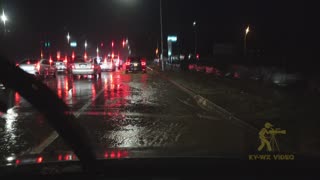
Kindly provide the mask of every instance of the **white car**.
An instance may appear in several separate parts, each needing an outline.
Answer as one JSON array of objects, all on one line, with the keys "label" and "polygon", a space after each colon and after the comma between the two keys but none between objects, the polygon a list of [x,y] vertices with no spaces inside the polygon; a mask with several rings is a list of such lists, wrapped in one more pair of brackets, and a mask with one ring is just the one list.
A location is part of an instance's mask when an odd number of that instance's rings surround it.
[{"label": "white car", "polygon": [[77,78],[80,74],[80,76],[87,75],[91,75],[97,77],[101,77],[101,69],[99,65],[95,60],[90,62],[91,61],[85,61],[85,59],[81,58],[76,58],[73,63],[71,71],[74,78]]},{"label": "white car", "polygon": [[115,71],[116,69],[116,65],[113,59],[111,58],[105,58],[101,63],[100,61],[100,66],[102,71]]},{"label": "white car", "polygon": [[67,71],[67,66],[68,60],[66,59],[62,60],[58,60],[55,62],[55,66],[58,73],[66,73]]},{"label": "white car", "polygon": [[36,60],[38,59],[26,59],[17,64],[17,67],[21,68],[21,69],[30,74],[34,75],[38,77],[45,78],[50,76],[55,77],[56,69],[52,62],[46,59]]}]

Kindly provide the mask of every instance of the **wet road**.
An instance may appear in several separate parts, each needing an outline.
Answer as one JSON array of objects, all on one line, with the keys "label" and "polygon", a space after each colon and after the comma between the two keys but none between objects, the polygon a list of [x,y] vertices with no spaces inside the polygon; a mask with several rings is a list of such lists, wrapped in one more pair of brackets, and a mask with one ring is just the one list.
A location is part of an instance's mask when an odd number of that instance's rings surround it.
[{"label": "wet road", "polygon": [[[207,113],[199,107],[190,96],[168,81],[150,71],[146,74],[127,74],[119,71],[103,73],[101,79],[96,80],[90,79],[73,79],[66,75],[59,75],[54,79],[49,79],[44,81],[71,109],[80,122],[88,131],[95,148],[150,148],[173,149],[183,149],[191,155],[196,155],[201,152],[208,152],[212,155],[235,156],[242,155],[246,157],[249,151],[254,151],[258,145],[257,135],[250,133],[247,129],[211,113]],[[0,154],[2,159],[12,154],[31,153],[41,153],[49,151],[59,151],[70,150],[50,127],[42,115],[38,112],[18,94],[15,94],[15,107],[6,114],[2,114],[0,120]]]}]

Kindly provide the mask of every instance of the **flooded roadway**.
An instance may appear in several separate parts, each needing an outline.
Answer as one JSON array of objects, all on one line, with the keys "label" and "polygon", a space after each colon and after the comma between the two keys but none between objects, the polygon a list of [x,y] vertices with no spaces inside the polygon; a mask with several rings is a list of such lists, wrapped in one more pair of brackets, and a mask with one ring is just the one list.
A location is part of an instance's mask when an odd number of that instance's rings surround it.
[{"label": "flooded roadway", "polygon": [[[96,148],[151,148],[174,149],[184,149],[191,155],[197,155],[197,152],[208,152],[212,155],[236,155],[241,154],[245,156],[250,151],[254,151],[259,142],[257,136],[250,134],[247,130],[221,118],[214,114],[209,114],[198,107],[191,97],[169,82],[150,71],[146,74],[127,74],[119,72],[103,72],[101,79],[73,79],[67,75],[59,75],[54,79],[49,79],[44,81],[71,109],[80,122],[87,130],[93,143]],[[70,150],[59,137],[54,134],[54,130],[48,125],[44,117],[19,95],[15,93],[15,107],[6,114],[1,114],[0,125],[0,154],[2,159],[12,155],[35,152],[39,153],[57,151],[66,151]]]}]

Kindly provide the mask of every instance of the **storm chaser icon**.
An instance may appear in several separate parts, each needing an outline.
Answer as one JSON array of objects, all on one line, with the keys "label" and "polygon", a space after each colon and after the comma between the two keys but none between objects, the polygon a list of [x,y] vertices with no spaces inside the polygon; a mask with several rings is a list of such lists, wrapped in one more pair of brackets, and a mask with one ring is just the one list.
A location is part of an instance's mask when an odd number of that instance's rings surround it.
[{"label": "storm chaser icon", "polygon": [[279,153],[280,151],[280,150],[276,137],[276,135],[284,135],[286,134],[286,130],[282,130],[278,128],[274,129],[272,124],[268,122],[266,122],[264,128],[261,129],[259,133],[259,137],[261,142],[261,144],[258,148],[258,150],[259,152],[263,150],[266,146],[267,151],[270,152],[277,150]]}]

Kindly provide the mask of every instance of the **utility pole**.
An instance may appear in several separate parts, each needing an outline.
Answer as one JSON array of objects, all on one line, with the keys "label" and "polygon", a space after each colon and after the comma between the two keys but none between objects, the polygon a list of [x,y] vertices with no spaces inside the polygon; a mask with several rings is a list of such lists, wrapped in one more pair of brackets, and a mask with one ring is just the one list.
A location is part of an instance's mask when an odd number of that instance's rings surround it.
[{"label": "utility pole", "polygon": [[160,57],[161,63],[162,71],[164,71],[164,67],[163,52],[164,47],[163,36],[163,24],[162,9],[162,0],[160,0],[160,18],[161,34],[161,53]]}]

